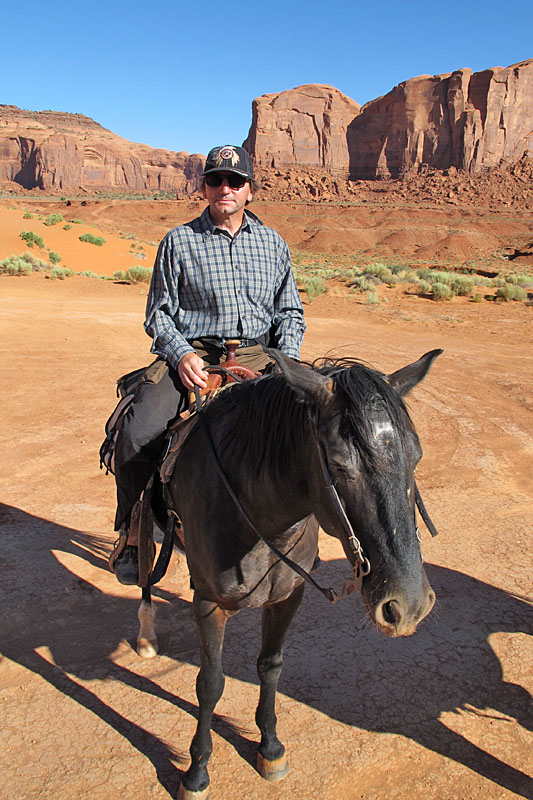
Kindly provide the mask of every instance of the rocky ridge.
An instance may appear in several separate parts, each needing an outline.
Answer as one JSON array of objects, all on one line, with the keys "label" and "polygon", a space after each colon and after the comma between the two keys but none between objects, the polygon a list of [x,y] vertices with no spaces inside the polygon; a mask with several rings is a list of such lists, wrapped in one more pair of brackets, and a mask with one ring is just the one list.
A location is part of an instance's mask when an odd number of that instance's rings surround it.
[{"label": "rocky ridge", "polygon": [[147,145],[129,142],[106,129],[85,115],[50,111],[35,112],[22,110],[14,106],[0,105],[0,183],[16,183],[27,189],[42,189],[48,191],[77,190],[92,191],[105,189],[129,192],[164,191],[187,194],[194,190],[203,167],[203,156],[154,148]]},{"label": "rocky ridge", "polygon": [[526,154],[533,154],[533,58],[505,68],[497,67],[477,73],[464,69],[437,76],[424,75],[402,82],[387,94],[360,107],[355,102],[332,87],[317,85],[308,85],[274,95],[265,95],[254,100],[252,125],[245,144],[259,165],[286,168],[294,165],[326,168],[330,174],[353,179],[381,179],[400,178],[415,172],[422,166],[443,170],[453,167],[475,174],[519,159]]}]

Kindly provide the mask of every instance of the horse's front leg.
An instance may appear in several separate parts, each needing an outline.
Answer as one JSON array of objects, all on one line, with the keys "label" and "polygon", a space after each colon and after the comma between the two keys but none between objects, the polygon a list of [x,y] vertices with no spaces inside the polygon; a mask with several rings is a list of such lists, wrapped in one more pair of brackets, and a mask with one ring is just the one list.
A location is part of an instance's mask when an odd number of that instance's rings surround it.
[{"label": "horse's front leg", "polygon": [[152,658],[156,656],[158,651],[158,643],[154,625],[155,619],[155,609],[152,603],[151,596],[151,588],[148,586],[142,589],[142,599],[138,611],[138,618],[140,626],[137,641],[137,652],[140,657],[147,659]]},{"label": "horse's front leg", "polygon": [[258,770],[266,780],[277,781],[285,777],[289,770],[288,760],[283,746],[276,735],[275,697],[282,666],[282,653],[283,643],[289,626],[302,600],[304,586],[302,582],[286,600],[263,608],[262,627],[262,648],[257,663],[257,669],[260,680],[260,698],[256,713],[256,721],[261,733],[257,764]]},{"label": "horse's front leg", "polygon": [[196,688],[199,707],[199,715],[197,728],[191,744],[190,751],[192,762],[189,769],[182,779],[178,796],[179,800],[201,800],[208,797],[209,776],[207,770],[207,763],[212,751],[212,743],[210,731],[213,711],[223,691],[225,680],[222,668],[222,650],[226,623],[229,615],[214,603],[209,601],[199,600],[195,594],[193,602],[193,608],[200,639],[201,657],[201,664],[196,683]]}]

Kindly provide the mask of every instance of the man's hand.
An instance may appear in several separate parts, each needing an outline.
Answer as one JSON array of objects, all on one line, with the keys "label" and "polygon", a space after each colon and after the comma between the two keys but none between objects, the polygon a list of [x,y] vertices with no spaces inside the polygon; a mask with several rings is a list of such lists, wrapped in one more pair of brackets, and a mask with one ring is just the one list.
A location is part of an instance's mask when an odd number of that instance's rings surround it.
[{"label": "man's hand", "polygon": [[181,359],[178,364],[178,374],[183,384],[187,389],[192,390],[196,384],[201,388],[205,388],[208,375],[204,370],[204,361],[194,352],[187,352]]}]

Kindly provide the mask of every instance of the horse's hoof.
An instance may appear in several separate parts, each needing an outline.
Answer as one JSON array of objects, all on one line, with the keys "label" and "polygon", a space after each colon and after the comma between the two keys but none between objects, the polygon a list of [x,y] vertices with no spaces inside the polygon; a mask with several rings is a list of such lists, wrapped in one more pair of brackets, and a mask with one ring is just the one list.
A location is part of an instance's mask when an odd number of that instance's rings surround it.
[{"label": "horse's hoof", "polygon": [[192,791],[185,788],[182,783],[180,783],[177,800],[208,800],[209,796],[209,785],[204,790],[196,791]]},{"label": "horse's hoof", "polygon": [[275,782],[283,779],[288,773],[290,769],[288,759],[285,752],[279,759],[273,760],[268,760],[259,753],[257,755],[257,769],[260,775],[266,780],[270,782]]},{"label": "horse's hoof", "polygon": [[143,637],[137,640],[137,652],[140,657],[144,659],[149,659],[153,658],[157,655],[158,651],[158,645],[156,640],[150,640]]}]

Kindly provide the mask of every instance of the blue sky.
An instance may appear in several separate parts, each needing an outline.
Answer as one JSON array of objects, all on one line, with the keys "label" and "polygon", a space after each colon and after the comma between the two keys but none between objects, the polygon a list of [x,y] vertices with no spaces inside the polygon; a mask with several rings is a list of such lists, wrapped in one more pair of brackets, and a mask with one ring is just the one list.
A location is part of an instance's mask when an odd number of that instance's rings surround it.
[{"label": "blue sky", "polygon": [[533,57],[533,2],[518,0],[504,4],[490,0],[403,3],[386,0],[376,3],[275,0],[261,4],[211,2],[143,2],[118,0],[70,3],[57,0],[48,4],[28,0],[3,5],[2,64],[0,72],[0,102],[34,110],[49,109],[83,113],[127,139],[169,149],[205,153],[212,145],[243,142],[251,122],[251,101],[259,95],[286,90],[305,83],[329,83],[362,104],[385,93],[402,81],[420,74],[437,74],[468,66],[476,71],[495,66],[506,66]]}]

